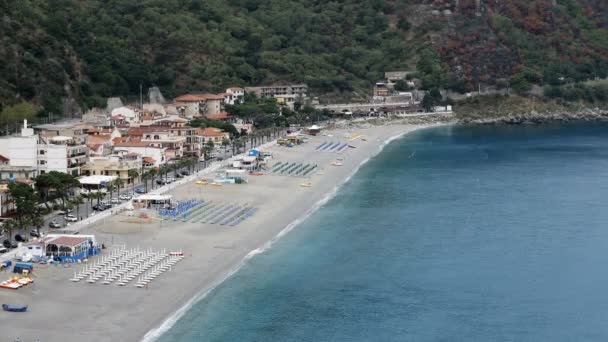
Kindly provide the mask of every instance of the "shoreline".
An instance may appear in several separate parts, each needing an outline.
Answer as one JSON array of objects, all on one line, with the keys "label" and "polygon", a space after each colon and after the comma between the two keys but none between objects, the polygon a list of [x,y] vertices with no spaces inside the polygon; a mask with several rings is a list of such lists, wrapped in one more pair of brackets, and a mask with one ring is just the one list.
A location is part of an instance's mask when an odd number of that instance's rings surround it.
[{"label": "shoreline", "polygon": [[323,206],[334,198],[343,186],[347,184],[359,171],[366,164],[381,153],[390,143],[401,138],[410,133],[423,129],[440,126],[445,124],[427,125],[420,125],[419,128],[408,131],[401,132],[389,137],[382,142],[377,151],[360,162],[341,182],[337,184],[318,201],[298,218],[289,224],[274,237],[263,245],[249,252],[226,276],[194,296],[185,304],[168,317],[160,326],[147,332],[141,340],[141,342],[153,342],[159,339],[175,325],[192,307],[205,298],[220,285],[231,278],[235,274],[252,258],[267,251],[278,241],[306,220]]},{"label": "shoreline", "polygon": [[[22,340],[42,338],[46,341],[59,341],[84,337],[100,341],[122,340],[127,341],[156,341],[167,331],[194,305],[235,274],[254,256],[264,252],[335,196],[338,192],[366,163],[379,154],[392,142],[411,132],[446,124],[407,124],[392,122],[383,126],[361,125],[366,127],[337,128],[327,132],[334,137],[319,136],[312,137],[309,143],[290,149],[276,146],[269,148],[275,155],[274,163],[279,160],[292,161],[304,160],[320,164],[319,173],[308,177],[313,184],[312,188],[300,188],[301,178],[271,175],[251,178],[247,186],[199,187],[187,183],[169,191],[178,200],[201,196],[205,199],[224,201],[237,198],[260,206],[260,213],[235,228],[229,228],[196,224],[150,223],[143,225],[125,225],[119,215],[86,229],[83,233],[96,233],[99,240],[154,248],[183,249],[188,256],[170,272],[153,281],[149,289],[91,284],[73,283],[68,281],[75,269],[40,271],[35,286],[30,289],[19,290],[16,297],[33,304],[27,316],[5,315],[7,336],[19,336]],[[345,167],[327,166],[338,154],[314,152],[314,147],[324,140],[349,135],[356,131],[367,138],[351,142],[356,148],[347,148],[343,155]],[[70,322],[64,322],[56,314],[70,312]],[[10,293],[0,292],[0,300],[10,301]],[[73,332],[75,324],[80,328]]]}]

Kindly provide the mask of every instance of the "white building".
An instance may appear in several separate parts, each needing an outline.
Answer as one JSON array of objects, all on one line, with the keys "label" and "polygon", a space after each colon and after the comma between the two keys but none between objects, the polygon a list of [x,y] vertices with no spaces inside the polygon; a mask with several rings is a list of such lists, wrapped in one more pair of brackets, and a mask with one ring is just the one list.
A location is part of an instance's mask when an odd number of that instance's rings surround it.
[{"label": "white building", "polygon": [[224,100],[225,104],[233,105],[243,103],[244,99],[244,96],[245,92],[243,88],[237,87],[232,87],[227,89],[226,90]]}]

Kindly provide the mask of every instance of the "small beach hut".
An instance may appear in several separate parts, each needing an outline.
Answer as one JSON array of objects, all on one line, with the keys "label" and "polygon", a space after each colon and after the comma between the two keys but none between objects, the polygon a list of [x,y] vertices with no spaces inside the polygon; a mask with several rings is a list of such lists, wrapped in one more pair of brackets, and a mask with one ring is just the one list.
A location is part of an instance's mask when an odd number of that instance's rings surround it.
[{"label": "small beach hut", "polygon": [[320,133],[321,129],[320,127],[316,125],[312,125],[306,129],[306,132],[307,134],[315,136]]}]

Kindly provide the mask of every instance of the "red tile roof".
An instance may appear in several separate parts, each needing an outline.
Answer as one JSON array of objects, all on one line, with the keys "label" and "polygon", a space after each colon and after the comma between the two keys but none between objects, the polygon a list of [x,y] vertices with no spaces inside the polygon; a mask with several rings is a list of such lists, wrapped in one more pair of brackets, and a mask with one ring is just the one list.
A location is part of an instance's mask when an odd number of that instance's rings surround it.
[{"label": "red tile roof", "polygon": [[223,112],[215,114],[211,114],[204,116],[208,119],[213,120],[226,120],[230,118],[230,117],[227,112]]},{"label": "red tile roof", "polygon": [[144,157],[143,159],[143,163],[149,164],[153,164],[157,161],[154,158],[150,157]]},{"label": "red tile roof", "polygon": [[204,99],[197,95],[188,94],[177,97],[175,100],[177,102],[199,102],[204,100]]},{"label": "red tile roof", "polygon": [[146,142],[142,142],[139,140],[136,140],[132,141],[126,141],[120,142],[115,144],[115,147],[149,147],[150,143]]},{"label": "red tile roof", "polygon": [[210,127],[206,127],[203,132],[203,136],[210,137],[217,137],[224,136],[225,134],[223,131],[217,128]]},{"label": "red tile roof", "polygon": [[7,158],[2,155],[0,155],[0,163],[5,163],[9,162],[9,158]]}]

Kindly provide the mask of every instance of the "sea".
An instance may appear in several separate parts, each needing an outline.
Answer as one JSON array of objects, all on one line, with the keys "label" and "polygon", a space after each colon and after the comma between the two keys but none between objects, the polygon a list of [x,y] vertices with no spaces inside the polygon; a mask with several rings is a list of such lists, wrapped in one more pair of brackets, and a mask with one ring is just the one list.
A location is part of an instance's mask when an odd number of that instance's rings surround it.
[{"label": "sea", "polygon": [[608,125],[595,123],[527,126],[444,126],[416,131],[388,144],[382,152],[367,163],[327,203],[269,249],[249,260],[245,266],[194,305],[159,341],[563,341],[608,341]]}]

